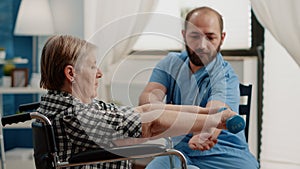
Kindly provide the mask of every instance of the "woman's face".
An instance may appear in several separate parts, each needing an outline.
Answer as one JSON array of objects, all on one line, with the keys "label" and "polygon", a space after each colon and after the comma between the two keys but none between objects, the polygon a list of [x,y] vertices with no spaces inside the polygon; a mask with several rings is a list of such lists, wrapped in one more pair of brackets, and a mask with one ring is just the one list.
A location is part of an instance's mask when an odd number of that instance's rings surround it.
[{"label": "woman's face", "polygon": [[86,103],[90,103],[93,98],[97,97],[98,81],[98,79],[102,77],[102,73],[98,67],[97,68],[96,57],[96,52],[89,52],[89,54],[84,56],[86,57],[81,59],[80,60],[75,69],[75,77],[73,85],[73,94],[80,99],[81,99],[82,102]]}]

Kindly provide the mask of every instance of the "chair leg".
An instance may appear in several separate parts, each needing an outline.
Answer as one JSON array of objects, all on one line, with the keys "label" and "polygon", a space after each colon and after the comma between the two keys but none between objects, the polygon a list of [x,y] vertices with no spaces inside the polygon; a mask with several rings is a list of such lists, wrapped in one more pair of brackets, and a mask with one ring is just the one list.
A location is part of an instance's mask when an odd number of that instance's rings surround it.
[{"label": "chair leg", "polygon": [[170,169],[173,169],[174,167],[174,160],[173,156],[169,156],[170,165]]},{"label": "chair leg", "polygon": [[[164,153],[158,156],[164,156],[168,155],[170,160],[170,165],[171,169],[174,169],[175,168],[174,164],[174,160],[175,156],[180,159],[181,164],[181,168],[179,169],[187,169],[187,166],[186,159],[183,154],[179,151],[175,149],[168,149],[167,152]],[[147,164],[142,164],[138,162],[139,160],[138,158],[138,160],[134,162],[133,167],[133,169],[143,169],[145,168]],[[149,160],[149,161],[150,162],[152,159]]]}]

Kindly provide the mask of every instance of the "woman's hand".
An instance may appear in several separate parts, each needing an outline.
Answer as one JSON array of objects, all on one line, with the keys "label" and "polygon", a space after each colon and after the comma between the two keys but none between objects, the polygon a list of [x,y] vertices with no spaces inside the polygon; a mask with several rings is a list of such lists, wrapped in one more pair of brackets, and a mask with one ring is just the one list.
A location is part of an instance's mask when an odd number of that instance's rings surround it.
[{"label": "woman's hand", "polygon": [[194,135],[189,141],[188,143],[189,147],[193,150],[198,150],[203,151],[211,149],[217,142],[217,138],[220,132],[220,130],[215,130],[215,132],[211,133],[209,133],[205,132]]}]

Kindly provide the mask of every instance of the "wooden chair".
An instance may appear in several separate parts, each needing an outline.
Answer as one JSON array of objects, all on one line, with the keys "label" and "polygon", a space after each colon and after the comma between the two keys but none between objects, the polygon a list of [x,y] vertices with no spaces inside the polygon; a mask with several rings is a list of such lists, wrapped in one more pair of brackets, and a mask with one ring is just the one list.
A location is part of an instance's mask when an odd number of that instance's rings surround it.
[{"label": "wooden chair", "polygon": [[251,102],[252,90],[252,86],[251,84],[247,85],[241,84],[241,82],[239,86],[240,90],[241,102],[239,106],[239,114],[243,116],[245,116],[246,122],[246,126],[244,130],[245,134],[246,140],[248,143],[249,128],[250,114]]}]

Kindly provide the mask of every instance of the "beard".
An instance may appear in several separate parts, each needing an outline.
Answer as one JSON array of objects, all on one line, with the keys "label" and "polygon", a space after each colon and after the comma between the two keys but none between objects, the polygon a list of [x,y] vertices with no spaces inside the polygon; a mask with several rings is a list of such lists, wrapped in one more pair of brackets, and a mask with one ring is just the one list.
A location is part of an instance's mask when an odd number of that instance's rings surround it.
[{"label": "beard", "polygon": [[216,50],[211,50],[207,51],[200,49],[193,50],[188,47],[188,45],[185,45],[188,56],[191,62],[196,66],[204,66],[208,64],[215,58],[217,54],[220,50],[221,45],[221,41],[220,43],[217,47]]}]

